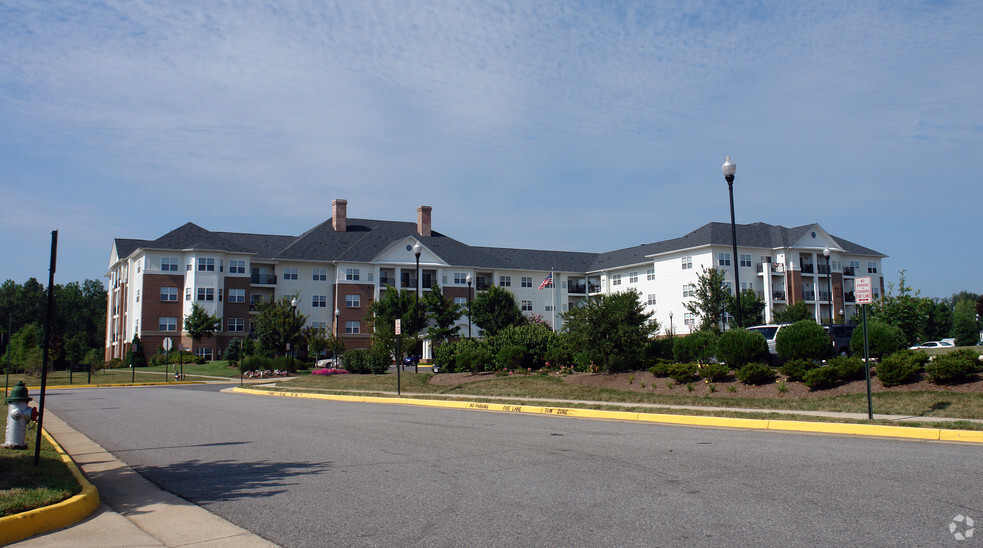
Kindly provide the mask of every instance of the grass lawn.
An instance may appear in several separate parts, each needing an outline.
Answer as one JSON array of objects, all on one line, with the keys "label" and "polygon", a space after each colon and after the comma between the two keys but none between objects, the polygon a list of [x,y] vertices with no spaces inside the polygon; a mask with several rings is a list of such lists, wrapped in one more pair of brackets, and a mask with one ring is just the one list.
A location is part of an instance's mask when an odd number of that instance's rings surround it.
[{"label": "grass lawn", "polygon": [[[0,516],[5,516],[53,504],[71,497],[80,492],[81,487],[59,455],[46,439],[42,438],[39,467],[34,466],[34,451],[37,427],[27,430],[26,441],[28,445],[28,450],[14,450],[0,448]],[[2,424],[6,427],[6,412]]]},{"label": "grass lawn", "polygon": [[[136,383],[161,382],[172,380],[176,369],[181,370],[181,364],[167,365],[165,376],[165,366],[145,367],[138,367],[134,373],[128,368],[104,369],[91,372],[91,384],[129,384],[134,377]],[[238,377],[239,372],[237,368],[228,366],[228,361],[222,360],[199,365],[188,363],[183,364],[183,371],[187,380],[194,380],[196,376],[229,378]],[[88,372],[52,371],[48,373],[47,386],[78,385],[87,384],[90,378]],[[28,387],[39,387],[42,378],[18,373],[10,375],[10,387],[14,386],[17,381],[24,381]],[[1,383],[6,376],[0,376]]]},{"label": "grass lawn", "polygon": [[[570,383],[557,376],[528,375],[505,377],[486,375],[481,381],[446,385],[436,385],[429,382],[433,374],[403,374],[401,385],[402,392],[424,394],[442,397],[456,397],[539,398],[559,402],[578,400],[598,402],[629,408],[636,403],[714,407],[739,407],[780,411],[791,410],[867,413],[866,393],[845,394],[804,398],[782,398],[693,395],[683,393],[676,395],[646,393],[638,391],[582,386]],[[983,394],[972,392],[927,391],[889,392],[873,392],[873,407],[877,414],[907,415],[915,417],[945,417],[969,419],[983,419]],[[308,376],[278,383],[280,389],[306,389],[342,393],[354,391],[368,393],[393,392],[396,388],[396,375],[392,373],[384,375],[358,375]]]}]

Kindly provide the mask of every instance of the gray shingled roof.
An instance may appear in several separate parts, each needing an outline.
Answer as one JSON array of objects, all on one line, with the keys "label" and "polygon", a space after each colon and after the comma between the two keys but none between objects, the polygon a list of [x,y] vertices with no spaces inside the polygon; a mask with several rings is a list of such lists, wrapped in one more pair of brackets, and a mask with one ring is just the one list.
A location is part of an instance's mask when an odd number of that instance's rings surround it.
[{"label": "gray shingled roof", "polygon": [[[155,240],[116,239],[115,244],[120,258],[126,257],[138,248],[167,249],[208,249],[254,254],[257,258],[289,260],[370,262],[396,241],[409,237],[416,239],[451,265],[481,268],[573,272],[588,272],[648,262],[647,256],[682,249],[711,245],[731,245],[730,223],[709,223],[681,237],[603,253],[591,253],[470,246],[437,232],[428,237],[417,236],[416,223],[360,219],[347,219],[347,232],[335,232],[329,219],[299,236],[268,235],[209,231],[189,222]],[[772,249],[787,247],[812,228],[813,224],[790,228],[762,223],[736,225],[740,246]],[[852,254],[884,256],[878,252],[834,236],[843,249]]]}]

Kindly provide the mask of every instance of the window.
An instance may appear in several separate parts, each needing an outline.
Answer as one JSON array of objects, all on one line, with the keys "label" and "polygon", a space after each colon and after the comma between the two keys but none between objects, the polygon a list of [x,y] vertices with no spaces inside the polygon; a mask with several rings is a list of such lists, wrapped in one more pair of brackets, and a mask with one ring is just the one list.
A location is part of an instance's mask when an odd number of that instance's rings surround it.
[{"label": "window", "polygon": [[724,288],[726,289],[727,293],[733,295],[733,286],[732,282],[724,282]]},{"label": "window", "polygon": [[467,275],[466,273],[454,272],[454,284],[461,285],[466,285],[467,281],[466,282]]},{"label": "window", "polygon": [[178,271],[178,258],[174,257],[163,257],[161,260],[161,271]]},{"label": "window", "polygon": [[245,320],[242,318],[228,318],[227,323],[227,331],[232,332],[245,332]]},{"label": "window", "polygon": [[741,282],[741,288],[742,292],[746,290],[754,290],[753,282]]},{"label": "window", "polygon": [[718,253],[718,266],[731,266],[731,258],[730,253]]},{"label": "window", "polygon": [[213,360],[213,348],[209,347],[195,347],[195,355],[203,358],[208,361]]},{"label": "window", "polygon": [[197,301],[214,301],[214,288],[198,288],[197,293]]},{"label": "window", "polygon": [[695,285],[691,284],[687,284],[683,286],[683,298],[694,297],[695,295]]},{"label": "window", "polygon": [[139,303],[140,301],[140,296],[141,290],[137,288],[135,298],[135,302]]},{"label": "window", "polygon": [[511,287],[511,276],[500,276],[500,280],[499,285],[501,287]]},{"label": "window", "polygon": [[326,308],[326,296],[322,295],[313,295],[312,298],[312,306],[315,308]]},{"label": "window", "polygon": [[360,273],[359,269],[355,268],[347,268],[346,271],[346,280],[351,281],[358,281],[360,278]]},{"label": "window", "polygon": [[688,257],[683,257],[681,258],[682,268],[684,270],[693,268],[692,256],[686,256]]},{"label": "window", "polygon": [[136,272],[138,275],[141,271],[142,267],[142,260],[136,262]]},{"label": "window", "polygon": [[530,311],[530,313],[533,309],[532,301],[528,300],[522,300],[520,304],[520,308],[522,312]]},{"label": "window", "polygon": [[688,312],[684,314],[684,325],[692,330],[695,326],[695,314]]},{"label": "window", "polygon": [[629,275],[629,283],[633,284],[638,283],[638,273],[637,271],[635,272],[630,272]]},{"label": "window", "polygon": [[313,329],[318,329],[324,331],[328,330],[327,329],[327,323],[325,322],[311,322],[310,325]]},{"label": "window", "polygon": [[345,334],[356,334],[360,333],[360,321],[345,321]]},{"label": "window", "polygon": [[525,276],[521,277],[521,287],[526,288],[531,288],[533,285],[533,278],[531,277],[530,277]]},{"label": "window", "polygon": [[647,303],[645,303],[649,306],[655,306],[656,304],[656,294],[648,294],[647,297]]},{"label": "window", "polygon": [[135,333],[138,334],[140,333],[140,320],[138,317],[135,321]]},{"label": "window", "polygon": [[166,302],[176,302],[178,299],[178,289],[175,287],[160,287],[160,300]]},{"label": "window", "polygon": [[739,256],[740,264],[739,262],[740,267],[752,267],[752,259],[750,254],[740,254]]},{"label": "window", "polygon": [[345,306],[349,308],[356,308],[360,307],[360,295],[356,294],[346,295]]},{"label": "window", "polygon": [[220,259],[219,264],[219,271],[222,272],[224,271],[224,259]]},{"label": "window", "polygon": [[246,260],[230,260],[230,266],[229,273],[236,273],[241,274],[245,273],[246,269]]},{"label": "window", "polygon": [[198,271],[215,271],[215,258],[198,258]]},{"label": "window", "polygon": [[467,305],[467,298],[465,297],[455,297],[454,300],[454,304],[458,306],[461,306],[466,307]]},{"label": "window", "polygon": [[159,317],[159,331],[177,331],[177,317]]},{"label": "window", "polygon": [[654,281],[655,279],[655,270],[656,269],[652,268],[651,269],[647,269],[646,274],[646,280],[649,281]]},{"label": "window", "polygon": [[877,273],[877,263],[875,262],[868,262],[867,265],[867,272],[872,274]]},{"label": "window", "polygon": [[285,280],[298,280],[298,267],[284,267],[283,276]]},{"label": "window", "polygon": [[612,285],[616,286],[621,285],[621,277],[620,273],[612,276]]},{"label": "window", "polygon": [[218,300],[220,303],[223,299],[223,288],[219,288],[218,291]]},{"label": "window", "polygon": [[230,289],[228,296],[228,303],[245,303],[245,289]]},{"label": "window", "polygon": [[326,268],[314,268],[313,271],[313,281],[326,281]]},{"label": "window", "polygon": [[545,307],[545,311],[548,312],[552,312],[553,310],[553,306],[549,304],[546,304]]},{"label": "window", "polygon": [[185,299],[186,301],[190,301],[191,299],[191,288],[189,287],[186,288]]}]

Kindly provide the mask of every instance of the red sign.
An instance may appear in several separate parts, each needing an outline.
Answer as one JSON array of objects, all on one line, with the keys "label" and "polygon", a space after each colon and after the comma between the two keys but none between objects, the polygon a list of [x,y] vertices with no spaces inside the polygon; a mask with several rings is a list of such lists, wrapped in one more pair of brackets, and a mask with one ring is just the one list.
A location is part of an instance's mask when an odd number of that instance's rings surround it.
[{"label": "red sign", "polygon": [[855,280],[855,295],[857,304],[872,304],[873,300],[871,281],[871,277],[857,277]]}]

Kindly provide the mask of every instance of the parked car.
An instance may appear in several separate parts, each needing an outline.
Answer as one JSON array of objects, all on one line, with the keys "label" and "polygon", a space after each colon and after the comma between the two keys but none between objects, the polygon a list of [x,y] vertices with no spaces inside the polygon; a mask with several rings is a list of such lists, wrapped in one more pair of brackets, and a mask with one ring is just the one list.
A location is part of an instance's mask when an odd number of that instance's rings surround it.
[{"label": "parked car", "polygon": [[318,360],[315,364],[316,368],[341,368],[341,359],[340,357],[336,359],[332,358]]},{"label": "parked car", "polygon": [[829,334],[833,343],[834,353],[841,356],[847,356],[851,355],[850,345],[856,325],[842,324],[836,324],[829,326],[824,326]]},{"label": "parked car", "polygon": [[769,352],[773,355],[777,355],[776,344],[777,333],[783,328],[792,324],[769,324],[767,325],[760,325],[747,328],[748,331],[753,331],[761,333],[767,341]]},{"label": "parked car", "polygon": [[927,341],[915,346],[911,346],[910,349],[914,350],[919,349],[925,349],[948,348],[953,348],[955,344],[945,341]]}]

